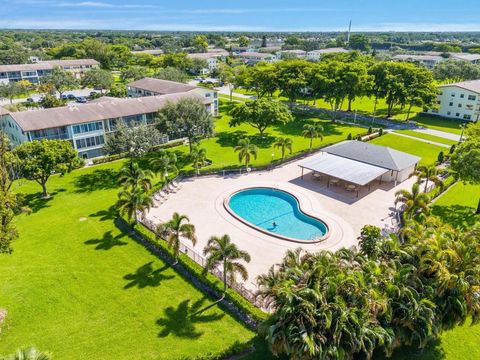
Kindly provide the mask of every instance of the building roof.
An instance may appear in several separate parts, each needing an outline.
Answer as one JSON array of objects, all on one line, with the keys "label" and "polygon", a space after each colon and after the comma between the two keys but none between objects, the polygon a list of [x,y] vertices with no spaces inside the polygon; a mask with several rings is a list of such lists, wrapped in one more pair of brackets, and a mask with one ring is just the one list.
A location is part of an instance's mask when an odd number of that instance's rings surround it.
[{"label": "building roof", "polygon": [[0,106],[0,115],[4,115],[9,113],[10,112],[6,109]]},{"label": "building roof", "polygon": [[354,184],[362,186],[367,184],[389,171],[388,169],[353,160],[347,158],[329,154],[323,154],[311,158],[299,164],[300,167],[325,174],[335,178],[341,179]]},{"label": "building roof", "polygon": [[448,84],[438,86],[441,88],[446,87],[451,87],[453,86],[461,88],[480,94],[480,80],[469,80],[471,81],[466,81]]},{"label": "building roof", "polygon": [[390,170],[401,171],[408,168],[417,163],[421,160],[421,158],[391,148],[354,140],[348,140],[325,148],[321,150],[330,154],[350,159]]},{"label": "building roof", "polygon": [[302,55],[306,54],[306,51],[297,49],[292,49],[294,50],[281,50],[277,52],[282,53],[288,53]]},{"label": "building roof", "polygon": [[258,57],[262,58],[273,57],[274,55],[268,53],[252,52],[243,52],[237,55],[240,57]]},{"label": "building roof", "polygon": [[39,70],[50,70],[57,66],[59,67],[74,66],[99,65],[99,62],[93,59],[77,59],[73,60],[56,60],[42,61],[37,63],[29,64],[18,64],[4,65],[0,65],[0,72],[24,71]]},{"label": "building roof", "polygon": [[450,54],[451,58],[468,61],[476,61],[480,60],[480,54],[461,53],[452,53]]},{"label": "building roof", "polygon": [[133,54],[148,54],[156,56],[156,55],[160,55],[164,53],[163,50],[159,49],[146,49],[148,50],[144,50],[132,51]]},{"label": "building roof", "polygon": [[217,52],[197,53],[191,53],[187,55],[188,58],[192,58],[207,59],[221,57],[226,57],[230,54],[228,52],[224,51],[222,52]]},{"label": "building roof", "polygon": [[308,52],[311,53],[326,54],[331,53],[348,52],[348,50],[340,47],[335,47],[337,48],[328,48],[315,50]]},{"label": "building roof", "polygon": [[162,107],[169,102],[175,102],[184,98],[198,98],[203,104],[208,104],[212,101],[194,92],[184,92],[172,94],[155,96],[132,98],[104,98],[100,101],[72,106],[67,106],[55,108],[10,113],[10,115],[20,127],[24,131],[32,131],[71,125],[95,121],[157,112]]},{"label": "building roof", "polygon": [[195,89],[196,87],[182,83],[166,80],[151,78],[147,77],[127,84],[128,87],[140,88],[141,89],[160,94],[170,94],[175,93],[186,92]]},{"label": "building roof", "polygon": [[410,54],[398,54],[400,55],[396,55],[392,58],[399,60],[407,60],[426,61],[440,61],[445,60],[442,56],[438,55],[430,55]]}]

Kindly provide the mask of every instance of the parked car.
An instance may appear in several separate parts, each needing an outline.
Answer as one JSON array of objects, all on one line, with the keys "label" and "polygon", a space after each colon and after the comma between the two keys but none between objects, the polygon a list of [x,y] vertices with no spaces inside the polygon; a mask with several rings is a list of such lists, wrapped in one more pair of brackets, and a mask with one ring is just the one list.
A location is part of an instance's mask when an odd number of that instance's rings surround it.
[{"label": "parked car", "polygon": [[30,97],[25,100],[30,103],[34,103],[35,102],[33,98]]},{"label": "parked car", "polygon": [[77,97],[76,98],[76,102],[79,103],[87,103],[87,99],[85,97],[81,96]]},{"label": "parked car", "polygon": [[68,99],[68,95],[64,94],[62,94],[60,98],[63,100],[64,100]]},{"label": "parked car", "polygon": [[67,97],[69,100],[76,100],[76,96],[72,94],[68,94]]}]

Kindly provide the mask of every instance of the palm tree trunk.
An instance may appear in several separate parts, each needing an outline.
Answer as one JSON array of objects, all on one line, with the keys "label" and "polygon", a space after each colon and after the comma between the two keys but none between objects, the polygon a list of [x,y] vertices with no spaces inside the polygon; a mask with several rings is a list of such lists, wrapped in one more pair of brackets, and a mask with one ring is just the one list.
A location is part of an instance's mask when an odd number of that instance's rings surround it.
[{"label": "palm tree trunk", "polygon": [[480,197],[479,199],[478,206],[477,207],[476,214],[480,214]]},{"label": "palm tree trunk", "polygon": [[224,260],[223,267],[223,276],[224,288],[223,292],[226,293],[227,289],[227,273],[226,264],[226,260]]},{"label": "palm tree trunk", "polygon": [[313,137],[311,137],[310,140],[310,152],[312,149],[313,141]]}]

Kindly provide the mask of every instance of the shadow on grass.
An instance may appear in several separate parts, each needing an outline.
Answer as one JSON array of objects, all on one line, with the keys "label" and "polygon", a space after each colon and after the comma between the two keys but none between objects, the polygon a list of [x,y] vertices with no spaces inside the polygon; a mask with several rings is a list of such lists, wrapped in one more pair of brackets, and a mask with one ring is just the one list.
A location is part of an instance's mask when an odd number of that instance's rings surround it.
[{"label": "shadow on grass", "polygon": [[424,360],[438,360],[445,359],[445,353],[441,345],[441,339],[437,339],[428,344],[425,348],[421,349],[413,347],[403,347],[396,350],[391,358],[387,358],[384,354],[379,352],[374,354],[374,359],[382,360],[386,359],[397,360],[413,359]]},{"label": "shadow on grass", "polygon": [[95,248],[97,250],[109,250],[114,247],[117,246],[124,246],[128,244],[127,242],[122,241],[120,240],[126,236],[122,233],[114,237],[111,232],[112,231],[109,231],[104,234],[102,238],[98,239],[91,239],[84,242],[87,245],[96,245]]},{"label": "shadow on grass", "polygon": [[460,228],[467,228],[472,227],[475,223],[480,222],[480,215],[475,215],[475,208],[454,204],[456,205],[444,206],[434,205],[432,208],[432,214],[438,216],[451,225]]},{"label": "shadow on grass", "polygon": [[229,132],[225,131],[216,133],[217,141],[218,144],[223,147],[234,147],[238,145],[239,140],[243,139],[243,138],[247,137],[247,132],[242,130],[237,130],[235,131]]},{"label": "shadow on grass", "polygon": [[[274,128],[281,133],[286,136],[288,135],[293,136],[302,136],[303,128],[304,124],[318,124],[322,126],[324,130],[324,136],[333,135],[342,135],[344,132],[337,130],[337,124],[333,123],[329,121],[319,121],[316,119],[302,117],[298,117],[294,120],[285,124],[275,126]],[[346,126],[343,123],[342,126]]]},{"label": "shadow on grass", "polygon": [[32,213],[35,213],[39,211],[44,208],[49,207],[49,204],[58,193],[67,191],[65,190],[67,189],[58,189],[54,192],[50,193],[48,198],[43,198],[42,196],[42,192],[32,193],[34,194],[28,194],[24,196],[24,201],[25,205],[29,207],[31,209]]},{"label": "shadow on grass", "polygon": [[114,220],[118,217],[118,212],[115,206],[113,205],[106,210],[101,210],[95,213],[89,215],[89,217],[98,217],[100,221],[105,221]]},{"label": "shadow on grass", "polygon": [[99,169],[87,174],[83,174],[79,176],[75,179],[74,184],[77,193],[91,192],[99,190],[105,190],[119,187],[117,182],[118,180],[118,172],[114,170],[110,169]]},{"label": "shadow on grass", "polygon": [[203,314],[216,305],[216,303],[203,307],[206,298],[203,298],[189,305],[190,299],[185,300],[179,304],[177,308],[169,307],[164,310],[165,317],[158,319],[156,323],[163,328],[158,337],[165,337],[171,334],[176,337],[196,339],[200,337],[203,333],[196,329],[196,324],[201,323],[206,323],[221,320],[225,314],[218,314],[214,313],[208,314]]},{"label": "shadow on grass", "polygon": [[124,279],[129,281],[124,287],[124,289],[128,289],[134,287],[136,287],[140,289],[148,287],[155,287],[160,285],[162,281],[167,280],[173,279],[176,275],[165,275],[162,273],[170,267],[166,265],[161,268],[154,270],[152,264],[154,262],[149,262],[142,266],[137,269],[134,273],[128,274],[123,277]]}]

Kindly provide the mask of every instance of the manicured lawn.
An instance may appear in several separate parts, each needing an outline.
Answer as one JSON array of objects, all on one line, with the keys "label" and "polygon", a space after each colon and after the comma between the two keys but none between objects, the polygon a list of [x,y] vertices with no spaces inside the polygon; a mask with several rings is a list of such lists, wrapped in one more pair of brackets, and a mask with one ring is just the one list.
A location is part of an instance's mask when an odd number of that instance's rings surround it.
[{"label": "manicured lawn", "polygon": [[395,132],[396,132],[411,136],[421,139],[429,140],[429,141],[450,145],[458,144],[458,142],[456,141],[437,136],[432,135],[418,132],[417,131],[409,130],[395,130]]},{"label": "manicured lawn", "polygon": [[41,349],[53,352],[55,359],[113,359],[176,359],[191,358],[227,349],[236,342],[244,343],[255,335],[216,306],[208,307],[213,303],[171,268],[134,241],[120,232],[114,223],[115,214],[113,208],[117,195],[116,178],[121,162],[79,170],[62,177],[54,176],[47,185],[53,196],[50,200],[39,200],[39,185],[25,182],[19,189],[27,194],[33,214],[19,216],[17,222],[21,236],[14,244],[14,254],[0,256],[0,307],[9,311],[0,336],[0,354],[7,354],[22,346],[34,345]]},{"label": "manicured lawn", "polygon": [[460,124],[463,123],[462,121],[453,119],[449,119],[437,116],[430,115],[424,114],[419,114],[411,118],[411,120],[416,122],[420,125],[433,129],[452,133],[460,135],[461,131]]},{"label": "manicured lawn", "polygon": [[388,134],[374,139],[370,142],[374,144],[391,147],[391,148],[418,156],[422,158],[419,164],[422,165],[429,165],[434,164],[437,160],[438,155],[440,151],[448,152],[448,149],[440,146],[434,145],[408,138],[392,134]]},{"label": "manicured lawn", "polygon": [[[235,104],[223,101],[221,101],[220,109],[223,115],[215,120],[215,127],[216,136],[205,140],[201,140],[201,146],[207,150],[207,157],[213,162],[210,168],[229,167],[239,167],[238,154],[233,150],[240,139],[247,137],[258,147],[258,154],[257,159],[252,161],[252,166],[265,165],[269,164],[272,160],[272,153],[274,160],[281,159],[281,150],[273,147],[276,137],[290,137],[293,141],[293,155],[309,149],[309,139],[302,136],[302,129],[304,124],[309,123],[320,123],[324,128],[325,132],[323,141],[317,138],[313,140],[314,149],[316,148],[341,141],[346,139],[350,132],[353,136],[366,132],[366,129],[354,126],[341,124],[333,124],[328,120],[317,118],[302,118],[298,117],[293,121],[285,125],[280,125],[274,126],[266,130],[262,139],[256,129],[246,124],[232,128],[228,125],[230,117],[226,114]],[[187,147],[183,147],[184,151],[187,151]]]},{"label": "manicured lawn", "polygon": [[446,222],[459,227],[472,227],[476,222],[480,222],[480,215],[475,215],[475,211],[477,207],[480,196],[480,185],[465,184],[461,182],[458,182],[450,188],[435,201],[432,207],[433,214],[441,217]]}]

